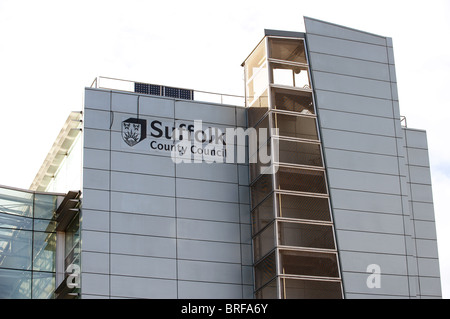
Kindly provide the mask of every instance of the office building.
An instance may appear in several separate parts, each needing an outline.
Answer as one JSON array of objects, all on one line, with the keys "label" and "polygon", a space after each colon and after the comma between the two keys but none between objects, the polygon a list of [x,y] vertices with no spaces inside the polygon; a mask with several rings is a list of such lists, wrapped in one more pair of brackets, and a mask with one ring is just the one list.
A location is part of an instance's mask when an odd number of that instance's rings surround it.
[{"label": "office building", "polygon": [[[152,84],[99,77],[85,92],[83,110],[70,115],[36,177],[27,196],[47,192],[56,199],[54,207],[54,253],[49,258],[55,262],[48,274],[54,278],[55,298],[287,298],[441,298],[441,290],[426,131],[406,127],[400,115],[392,39],[310,18],[304,18],[306,32],[265,30],[262,39],[243,62],[245,94],[243,98]],[[80,272],[80,286],[72,286],[74,264]],[[34,259],[24,268],[16,268],[35,276]],[[0,262],[1,277],[8,276],[7,267]],[[32,228],[28,232],[31,237],[42,229]],[[30,225],[37,217],[27,212]],[[1,211],[2,216],[24,215]]]}]

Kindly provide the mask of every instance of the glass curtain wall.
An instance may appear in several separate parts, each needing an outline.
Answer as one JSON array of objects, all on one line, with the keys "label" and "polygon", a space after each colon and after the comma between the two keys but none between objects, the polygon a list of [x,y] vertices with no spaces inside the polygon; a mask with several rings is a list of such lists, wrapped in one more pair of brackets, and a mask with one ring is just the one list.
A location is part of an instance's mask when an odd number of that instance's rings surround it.
[{"label": "glass curtain wall", "polygon": [[[253,246],[254,250],[255,298],[342,298],[342,288],[339,265],[322,152],[307,58],[304,39],[266,36],[244,63],[249,126],[257,130],[258,137],[267,136],[267,141],[259,141],[260,149],[254,154],[250,154],[250,164]],[[271,169],[264,168],[259,158],[259,152],[271,155]],[[269,131],[267,135],[258,134],[260,128],[278,130]]]},{"label": "glass curtain wall", "polygon": [[54,217],[57,206],[58,195],[48,194],[41,194],[8,188],[0,187],[0,299],[42,299],[53,298],[55,284],[56,223]]}]

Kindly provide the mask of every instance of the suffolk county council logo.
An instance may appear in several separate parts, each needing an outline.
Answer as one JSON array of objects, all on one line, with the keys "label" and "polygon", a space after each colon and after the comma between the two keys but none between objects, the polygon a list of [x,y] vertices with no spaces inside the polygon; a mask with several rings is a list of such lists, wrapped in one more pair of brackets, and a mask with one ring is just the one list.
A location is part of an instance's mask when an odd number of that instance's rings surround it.
[{"label": "suffolk county council logo", "polygon": [[134,146],[135,145],[146,138],[146,128],[147,124],[145,119],[130,118],[122,122],[122,137],[125,142],[130,146]]}]

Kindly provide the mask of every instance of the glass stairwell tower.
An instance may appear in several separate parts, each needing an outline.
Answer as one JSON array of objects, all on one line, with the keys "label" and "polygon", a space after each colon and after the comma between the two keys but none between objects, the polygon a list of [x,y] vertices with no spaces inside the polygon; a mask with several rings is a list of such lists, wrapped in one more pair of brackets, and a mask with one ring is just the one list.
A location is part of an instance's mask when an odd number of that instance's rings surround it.
[{"label": "glass stairwell tower", "polygon": [[[343,291],[326,175],[317,120],[305,41],[303,33],[265,30],[265,36],[244,62],[246,93],[246,105],[248,109],[248,126],[256,128],[257,133],[266,128],[269,133],[265,144],[260,142],[258,151],[249,155],[251,184],[252,234],[254,254],[255,298],[343,298]],[[270,153],[272,166],[264,170],[258,155],[263,147]],[[258,139],[264,138],[259,134]]]}]

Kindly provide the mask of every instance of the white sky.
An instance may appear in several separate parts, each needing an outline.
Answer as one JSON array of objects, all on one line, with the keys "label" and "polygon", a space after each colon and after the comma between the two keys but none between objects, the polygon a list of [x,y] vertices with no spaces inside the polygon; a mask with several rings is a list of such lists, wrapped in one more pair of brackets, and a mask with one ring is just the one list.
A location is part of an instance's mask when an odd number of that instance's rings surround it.
[{"label": "white sky", "polygon": [[401,114],[407,116],[408,127],[427,129],[435,207],[443,296],[450,299],[450,219],[446,204],[450,191],[450,151],[448,145],[450,74],[450,0],[409,1],[397,0],[358,1],[342,0],[280,0],[176,1],[130,0],[124,1],[0,0],[0,184],[22,188],[28,188],[71,110],[81,110],[84,86],[89,86],[97,75],[224,93],[243,95],[243,71],[240,65],[261,38],[265,28],[304,32],[303,15],[393,38]]}]

